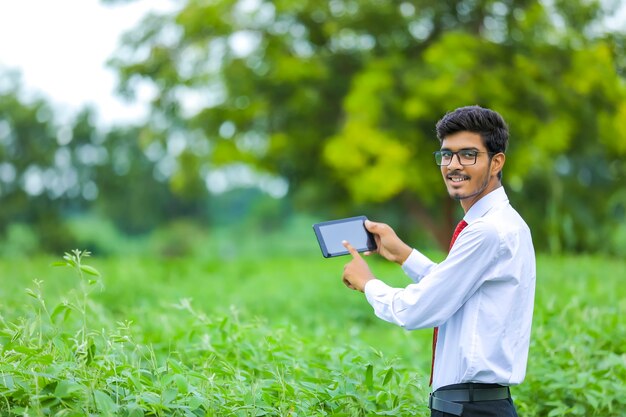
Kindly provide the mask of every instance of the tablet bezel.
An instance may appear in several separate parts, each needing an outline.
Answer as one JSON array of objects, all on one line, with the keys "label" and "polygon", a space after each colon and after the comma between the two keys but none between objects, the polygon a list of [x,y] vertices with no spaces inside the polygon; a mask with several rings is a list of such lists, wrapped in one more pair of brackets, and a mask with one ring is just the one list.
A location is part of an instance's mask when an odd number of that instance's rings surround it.
[{"label": "tablet bezel", "polygon": [[326,258],[328,258],[350,254],[347,249],[342,251],[331,253],[328,249],[320,228],[323,227],[346,223],[356,223],[356,221],[361,220],[362,227],[367,236],[367,247],[354,247],[359,252],[373,251],[377,249],[376,243],[373,234],[365,228],[364,223],[367,218],[366,216],[357,216],[334,220],[317,223],[313,225],[313,228],[317,238],[322,254]]}]

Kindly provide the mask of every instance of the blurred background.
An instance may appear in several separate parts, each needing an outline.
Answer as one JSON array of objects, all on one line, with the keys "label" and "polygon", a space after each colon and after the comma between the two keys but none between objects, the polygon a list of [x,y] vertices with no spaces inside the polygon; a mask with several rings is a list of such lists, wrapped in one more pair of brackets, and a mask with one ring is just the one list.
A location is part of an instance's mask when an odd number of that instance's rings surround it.
[{"label": "blurred background", "polygon": [[530,224],[537,251],[626,255],[626,3],[618,0],[466,0],[450,1],[314,0],[58,1],[3,2],[0,14],[0,257],[62,252],[77,247],[101,256],[142,252],[173,257],[193,254],[215,236],[254,239],[263,246],[263,235],[293,236],[315,247],[312,222],[363,214],[396,227],[400,236],[418,248],[443,249],[461,213],[457,203],[448,198],[432,154],[439,146],[433,126],[446,112],[472,103],[498,110],[510,124],[511,138],[503,181],[512,203]]}]

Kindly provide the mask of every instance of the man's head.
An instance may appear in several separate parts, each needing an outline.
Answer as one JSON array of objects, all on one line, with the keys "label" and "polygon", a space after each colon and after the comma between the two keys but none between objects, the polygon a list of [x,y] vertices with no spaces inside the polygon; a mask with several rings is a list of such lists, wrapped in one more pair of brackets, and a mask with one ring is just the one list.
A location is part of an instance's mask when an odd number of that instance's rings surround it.
[{"label": "man's head", "polygon": [[487,150],[491,153],[505,153],[507,148],[509,135],[508,128],[502,116],[496,112],[492,110],[478,106],[465,106],[448,113],[437,123],[436,127],[437,137],[441,143],[445,137],[461,131],[466,131],[476,133],[480,135]]},{"label": "man's head", "polygon": [[505,161],[505,152],[508,141],[508,129],[502,117],[494,111],[476,106],[469,106],[457,109],[445,115],[436,125],[437,135],[441,144],[441,150],[436,153],[436,161],[439,165],[450,196],[460,201],[465,211],[482,197],[500,186],[501,171]]}]

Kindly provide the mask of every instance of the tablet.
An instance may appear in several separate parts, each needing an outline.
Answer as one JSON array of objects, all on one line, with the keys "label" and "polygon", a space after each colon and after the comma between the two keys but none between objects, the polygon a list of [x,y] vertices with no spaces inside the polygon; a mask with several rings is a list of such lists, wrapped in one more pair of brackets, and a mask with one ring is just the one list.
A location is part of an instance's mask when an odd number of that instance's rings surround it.
[{"label": "tablet", "polygon": [[315,224],[313,226],[322,254],[326,258],[349,254],[349,251],[343,246],[342,241],[346,240],[359,252],[372,251],[377,249],[374,237],[365,227],[364,223],[367,217],[363,216],[328,221]]}]

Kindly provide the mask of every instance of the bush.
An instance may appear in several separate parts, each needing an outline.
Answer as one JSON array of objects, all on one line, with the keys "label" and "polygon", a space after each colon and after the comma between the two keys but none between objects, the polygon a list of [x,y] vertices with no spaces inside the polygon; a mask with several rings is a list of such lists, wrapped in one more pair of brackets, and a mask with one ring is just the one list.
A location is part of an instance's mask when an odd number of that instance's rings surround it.
[{"label": "bush", "polygon": [[36,233],[31,226],[23,223],[14,223],[7,226],[4,238],[0,240],[0,256],[9,258],[22,257],[27,257],[35,254],[39,248],[39,240]]}]

